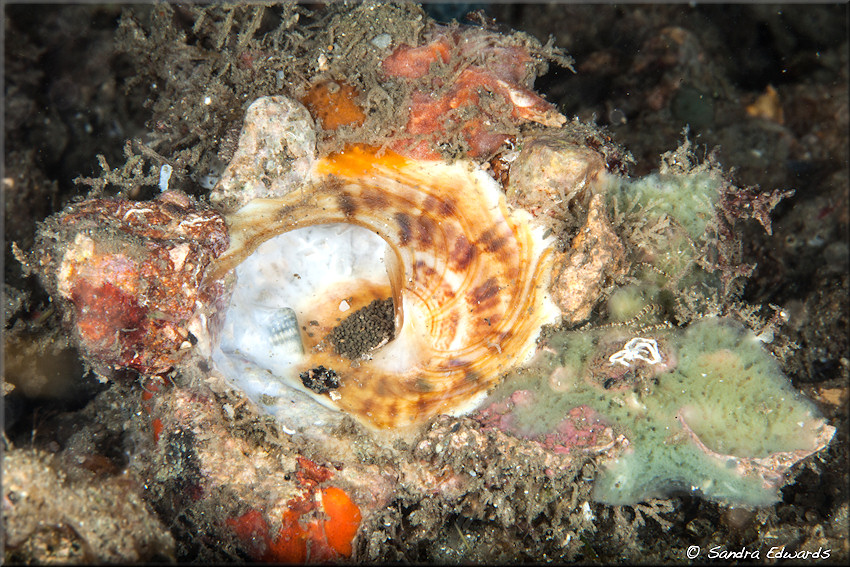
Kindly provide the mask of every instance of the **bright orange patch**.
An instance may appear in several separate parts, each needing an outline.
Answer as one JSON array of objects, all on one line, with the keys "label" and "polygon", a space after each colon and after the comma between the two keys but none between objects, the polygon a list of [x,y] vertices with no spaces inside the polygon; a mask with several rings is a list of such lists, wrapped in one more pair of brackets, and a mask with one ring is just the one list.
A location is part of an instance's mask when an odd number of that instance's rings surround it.
[{"label": "bright orange patch", "polygon": [[333,174],[343,177],[357,177],[365,175],[374,168],[382,166],[390,169],[399,170],[409,163],[408,159],[390,150],[386,150],[379,157],[377,154],[378,148],[358,144],[347,147],[344,151],[327,156],[317,164],[317,173],[325,175]]},{"label": "bright orange patch", "polygon": [[288,510],[283,516],[281,529],[276,539],[268,544],[268,550],[263,560],[287,563],[305,563],[307,556],[307,534],[299,522],[300,513]]},{"label": "bright orange patch", "polygon": [[319,503],[313,498],[315,487],[310,487],[305,497],[295,498],[288,503],[289,508],[283,515],[280,529],[275,537],[271,537],[268,524],[260,511],[253,509],[238,517],[227,519],[226,523],[247,546],[247,550],[254,558],[264,562],[299,564],[307,562],[329,562],[352,554],[352,541],[358,530],[361,519],[360,509],[343,490],[333,487],[322,489],[322,508],[328,520],[303,518],[306,513],[312,515]]},{"label": "bright orange patch", "polygon": [[268,529],[267,524],[261,512],[255,509],[251,509],[237,518],[228,518],[225,523],[234,530],[238,537],[244,540],[259,539],[266,537]]},{"label": "bright orange patch", "polygon": [[324,522],[324,529],[328,544],[338,553],[346,557],[351,557],[352,547],[351,543],[358,530],[361,519],[361,513],[359,508],[342,489],[334,487],[327,487],[322,490],[322,502],[324,511],[330,518]]},{"label": "bright orange patch", "polygon": [[256,509],[251,509],[240,516],[233,518],[228,518],[225,522],[245,544],[249,553],[255,558],[261,560],[272,561],[269,550],[270,542],[268,525],[261,511]]},{"label": "bright orange patch", "polygon": [[365,115],[355,101],[358,93],[353,87],[343,82],[333,81],[322,81],[312,86],[301,102],[307,107],[313,117],[319,121],[325,130],[335,130],[341,126],[349,125],[360,126],[365,120]]},{"label": "bright orange patch", "polygon": [[784,114],[782,105],[778,93],[772,85],[768,85],[764,93],[757,98],[753,103],[745,107],[747,114],[753,117],[763,118],[774,121],[779,124],[784,124]]}]

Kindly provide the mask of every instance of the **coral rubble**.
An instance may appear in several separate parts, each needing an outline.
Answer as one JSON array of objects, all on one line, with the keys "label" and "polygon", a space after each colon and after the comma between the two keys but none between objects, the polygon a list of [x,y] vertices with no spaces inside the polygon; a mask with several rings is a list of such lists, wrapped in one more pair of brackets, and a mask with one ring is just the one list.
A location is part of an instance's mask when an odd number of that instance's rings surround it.
[{"label": "coral rubble", "polygon": [[[789,382],[789,309],[746,303],[745,285],[758,266],[747,256],[753,235],[777,230],[770,213],[795,191],[737,186],[714,154],[698,158],[687,136],[679,148],[661,155],[659,170],[629,175],[635,161],[610,132],[590,122],[566,118],[564,109],[533,91],[550,62],[572,71],[572,59],[528,35],[499,31],[479,13],[478,25],[438,24],[413,4],[178,7],[165,4],[126,12],[121,21],[120,41],[141,66],[131,85],[147,88],[150,136],[125,145],[126,166],[78,181],[93,186],[88,196],[40,223],[31,250],[26,239],[11,249],[26,270],[37,274],[85,365],[109,383],[51,450],[62,454],[80,489],[71,514],[102,513],[102,502],[87,507],[98,473],[110,478],[102,486],[111,496],[127,485],[131,539],[110,547],[115,521],[79,528],[66,513],[52,530],[35,529],[26,519],[32,506],[62,516],[28,487],[16,468],[4,486],[4,518],[14,539],[11,558],[51,558],[38,550],[45,540],[73,560],[181,559],[304,562],[391,560],[591,559],[651,532],[668,540],[685,502],[702,510],[753,510],[728,521],[750,526],[811,477],[841,438],[830,423],[846,404],[841,388],[817,389],[818,407]],[[644,78],[648,69],[664,70],[654,91],[640,96],[705,132],[727,101],[709,99],[702,92],[715,86],[715,99],[727,86],[697,72],[703,57],[697,34],[667,26],[645,41],[645,50],[625,75]],[[783,128],[796,122],[781,85],[741,100],[738,114]],[[17,362],[41,344],[31,339],[44,316],[25,318],[30,298],[13,296],[7,324]],[[3,463],[38,472],[29,487],[68,488],[55,462],[12,446]],[[617,63],[599,52],[580,67],[591,71]],[[608,109],[608,121],[625,124],[630,107]],[[830,218],[833,202],[818,208],[812,217]],[[669,69],[680,71],[692,84],[677,84]]]},{"label": "coral rubble", "polygon": [[59,300],[69,302],[68,315],[74,318],[73,328],[78,344],[94,367],[106,377],[113,368],[131,368],[147,375],[160,374],[169,371],[206,331],[204,320],[218,309],[223,292],[221,281],[206,284],[202,281],[211,260],[223,252],[229,241],[223,217],[212,210],[198,208],[183,193],[169,192],[150,202],[94,199],[69,207],[40,230],[39,252],[36,260],[46,288]]}]

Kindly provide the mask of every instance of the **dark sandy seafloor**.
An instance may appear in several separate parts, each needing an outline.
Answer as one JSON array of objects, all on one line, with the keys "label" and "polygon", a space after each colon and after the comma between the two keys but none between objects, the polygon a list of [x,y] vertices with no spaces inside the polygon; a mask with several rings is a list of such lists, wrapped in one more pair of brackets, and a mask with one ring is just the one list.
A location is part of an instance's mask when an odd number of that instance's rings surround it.
[{"label": "dark sandy seafloor", "polygon": [[[680,562],[688,546],[720,546],[728,550],[759,550],[762,562],[771,546],[785,546],[788,552],[829,550],[828,562],[844,563],[849,557],[848,408],[850,297],[850,171],[848,167],[848,5],[572,5],[556,4],[431,5],[427,10],[436,20],[461,19],[467,10],[479,9],[502,25],[527,32],[544,42],[549,36],[575,60],[575,73],[553,66],[534,85],[567,116],[598,123],[635,156],[630,175],[642,176],[657,168],[660,154],[678,147],[686,124],[693,143],[718,150],[718,159],[741,186],[796,190],[774,210],[772,235],[755,226],[743,227],[744,261],[757,264],[742,298],[756,305],[780,305],[791,317],[779,331],[798,348],[781,356],[782,367],[797,389],[813,400],[838,432],[828,448],[796,468],[777,505],[756,511],[730,510],[690,495],[676,495],[660,512],[662,524],[630,510],[595,510],[616,533],[588,535],[580,554],[562,557],[543,538],[529,538],[454,514],[449,527],[418,535],[414,546],[404,546],[404,527],[417,512],[411,505],[398,512],[400,543],[375,555],[354,555],[361,560],[486,562],[491,561]],[[193,131],[193,124],[171,122],[181,91],[188,94],[197,78],[184,68],[186,85],[156,85],[156,71],[171,54],[163,46],[184,42],[176,32],[216,39],[215,30],[193,29],[199,12],[179,7],[157,41],[162,50],[142,53],[118,29],[123,7],[114,5],[4,5],[4,381],[15,386],[4,390],[4,525],[5,562],[172,561],[250,560],[197,530],[199,518],[180,515],[181,502],[164,503],[161,483],[153,495],[145,481],[132,476],[146,450],[135,451],[140,403],[119,409],[110,399],[139,389],[131,378],[101,385],[70,347],[47,296],[34,277],[24,275],[11,243],[26,251],[32,246],[37,223],[92,190],[115,191],[115,187],[73,182],[75,178],[100,176],[99,153],[112,169],[124,163],[126,139],[156,139],[160,153],[192,159],[191,148],[231,138],[223,108],[214,133]],[[156,176],[140,168],[121,189],[126,197],[143,200],[155,195]],[[10,470],[23,478],[33,506],[23,507],[7,489]],[[234,17],[233,41],[221,41],[223,55],[233,57],[239,26],[249,21],[246,8]],[[195,197],[209,192],[187,177],[176,186]],[[272,6],[254,34],[272,27],[282,11]],[[155,6],[139,6],[133,17],[146,22]],[[238,60],[223,82],[240,80]],[[90,431],[85,449],[74,433]],[[81,529],[109,518],[103,529]],[[198,65],[206,55],[198,48]]]}]

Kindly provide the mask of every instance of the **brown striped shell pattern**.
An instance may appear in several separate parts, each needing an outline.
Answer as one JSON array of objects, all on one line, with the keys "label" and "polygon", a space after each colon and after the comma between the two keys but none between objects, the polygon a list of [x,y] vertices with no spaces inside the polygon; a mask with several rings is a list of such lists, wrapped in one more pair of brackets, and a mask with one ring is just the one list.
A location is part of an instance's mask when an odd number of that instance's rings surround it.
[{"label": "brown striped shell pattern", "polygon": [[232,244],[209,273],[207,278],[223,278],[265,243],[280,234],[308,226],[343,223],[362,227],[376,234],[389,245],[385,261],[389,285],[342,286],[346,291],[311,305],[309,319],[327,328],[338,314],[339,297],[348,297],[359,307],[374,299],[393,298],[396,336],[355,363],[301,335],[304,342],[283,378],[293,387],[305,390],[298,377],[316,368],[332,369],[339,378],[339,386],[326,393],[307,392],[325,405],[346,412],[368,426],[379,429],[398,428],[419,424],[440,413],[459,413],[472,409],[509,369],[525,361],[533,352],[541,326],[556,322],[561,314],[549,298],[552,243],[542,237],[543,229],[534,225],[525,210],[509,210],[499,184],[473,163],[412,160],[390,152],[355,146],[317,161],[307,184],[279,198],[255,199],[227,218]]}]

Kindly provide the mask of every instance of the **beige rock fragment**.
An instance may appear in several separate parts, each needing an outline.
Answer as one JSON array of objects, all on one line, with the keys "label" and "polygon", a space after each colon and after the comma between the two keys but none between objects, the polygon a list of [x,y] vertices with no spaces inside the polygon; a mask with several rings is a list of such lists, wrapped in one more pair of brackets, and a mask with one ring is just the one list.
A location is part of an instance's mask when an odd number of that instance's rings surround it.
[{"label": "beige rock fragment", "polygon": [[605,162],[602,155],[590,148],[549,135],[524,140],[522,148],[510,168],[510,176],[506,189],[508,200],[512,206],[524,208],[538,218],[557,233],[562,229],[565,221],[570,222],[573,218],[577,227],[593,195],[604,186],[600,181],[606,172]]},{"label": "beige rock fragment", "polygon": [[316,159],[316,138],[313,120],[306,108],[298,102],[282,95],[258,98],[248,107],[236,152],[210,196],[211,203],[226,211],[233,211],[245,205],[253,199],[281,197],[302,184],[309,176]]},{"label": "beige rock fragment", "polygon": [[628,266],[624,246],[614,231],[605,211],[604,197],[596,194],[591,200],[586,222],[572,242],[570,249],[556,256],[550,290],[554,301],[562,311],[563,320],[571,325],[587,319],[591,311],[601,298],[602,291],[615,278],[626,273]]}]

